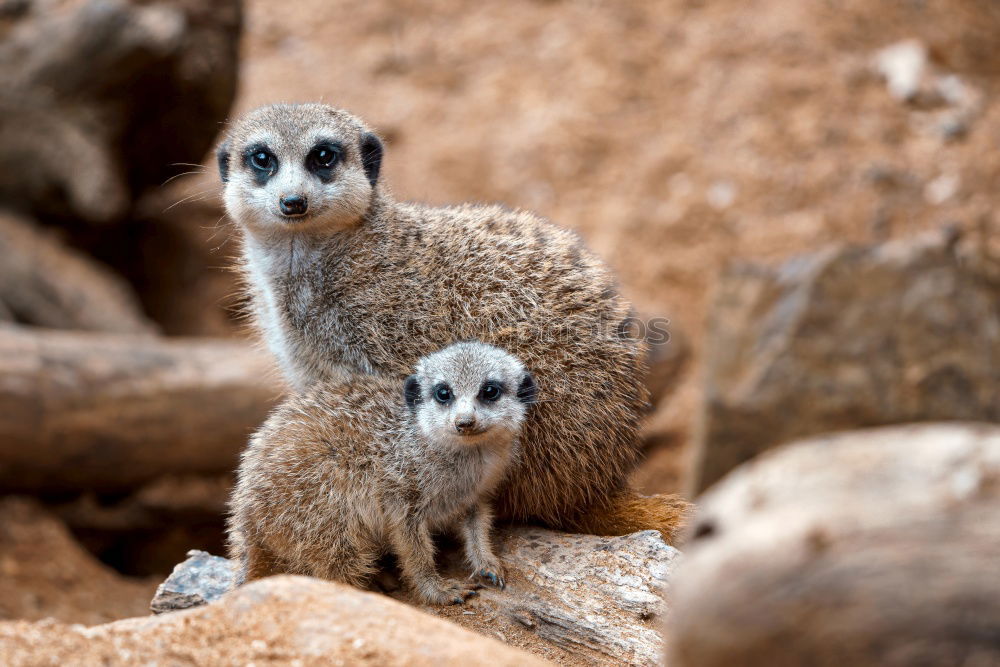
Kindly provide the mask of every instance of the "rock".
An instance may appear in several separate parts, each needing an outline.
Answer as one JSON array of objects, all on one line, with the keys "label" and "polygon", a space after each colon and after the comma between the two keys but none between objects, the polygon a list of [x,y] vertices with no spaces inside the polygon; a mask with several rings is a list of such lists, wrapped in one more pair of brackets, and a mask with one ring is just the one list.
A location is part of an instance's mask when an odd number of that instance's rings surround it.
[{"label": "rock", "polygon": [[906,40],[889,46],[879,51],[875,57],[875,65],[880,74],[885,78],[890,94],[900,101],[909,101],[915,98],[919,91],[928,57],[926,46],[917,40]]},{"label": "rock", "polygon": [[67,623],[97,624],[146,613],[146,604],[156,584],[151,580],[127,579],[101,563],[79,545],[63,524],[36,502],[25,498],[8,497],[0,500],[0,620],[18,619],[33,620],[48,618]]},{"label": "rock", "polygon": [[887,427],[820,437],[772,451],[736,470],[703,496],[682,565],[671,588],[671,612],[667,662],[673,667],[739,665],[977,665],[1000,664],[1000,577],[996,577],[1000,516],[1000,426],[975,423],[942,423]]},{"label": "rock", "polygon": [[0,304],[7,315],[0,315],[0,319],[45,327],[134,334],[155,332],[155,326],[143,315],[136,296],[126,282],[109,270],[80,252],[66,246],[51,233],[45,233],[29,220],[0,211]]},{"label": "rock", "polygon": [[[485,589],[471,602],[462,607],[424,607],[425,610],[486,634],[500,633],[503,638],[530,635],[596,662],[622,661],[639,665],[655,665],[663,648],[656,620],[663,610],[663,592],[680,553],[665,543],[656,531],[645,531],[626,536],[609,538],[566,534],[533,527],[502,528],[498,537],[499,550],[509,579],[505,591]],[[176,567],[170,578],[160,588],[150,607],[160,612],[200,605],[218,596],[224,582],[232,578],[232,567],[228,560],[193,551],[190,558]],[[454,577],[466,576],[458,553],[445,554],[445,572]],[[396,595],[410,602],[403,588]]]},{"label": "rock", "polygon": [[932,60],[950,69],[994,77],[1000,69],[1000,46],[996,37],[1000,32],[1000,7],[992,0],[890,0],[873,4],[864,0],[842,0],[834,4],[810,3],[805,8],[814,40],[825,41],[831,38],[834,43],[846,52],[882,46],[887,42],[917,41],[926,49]]},{"label": "rock", "polygon": [[151,610],[156,613],[185,609],[209,603],[218,599],[232,588],[235,571],[232,561],[197,550],[190,550],[187,560],[175,567],[172,573],[157,589],[150,606]]},{"label": "rock", "polygon": [[687,337],[679,327],[666,318],[660,317],[643,319],[645,326],[645,335],[649,345],[647,364],[648,368],[645,382],[650,394],[649,401],[651,410],[664,403],[676,388],[683,373],[689,364],[691,356],[691,346]]},{"label": "rock", "polygon": [[0,162],[21,167],[6,170],[0,185],[0,204],[47,221],[82,221],[100,223],[123,220],[141,192],[182,171],[177,164],[200,162],[228,113],[236,91],[238,46],[241,29],[241,2],[228,0],[206,4],[187,0],[22,0],[7,17],[0,38],[0,84],[6,92],[0,106]]},{"label": "rock", "polygon": [[538,665],[547,664],[529,654],[458,627],[383,596],[362,592],[343,585],[302,577],[281,576],[259,581],[228,594],[214,604],[181,612],[127,620],[90,628],[52,623],[0,623],[0,663],[14,667],[22,665],[231,664],[346,665],[423,665],[436,667],[443,664],[494,665]]},{"label": "rock", "polygon": [[838,246],[788,261],[779,268],[742,267],[728,271],[721,279],[710,318],[706,349],[706,395],[695,444],[695,487],[703,490],[734,467],[776,444],[824,432],[913,421],[954,420],[1000,421],[1000,286],[973,257],[959,256],[954,238],[944,233],[864,247]]}]

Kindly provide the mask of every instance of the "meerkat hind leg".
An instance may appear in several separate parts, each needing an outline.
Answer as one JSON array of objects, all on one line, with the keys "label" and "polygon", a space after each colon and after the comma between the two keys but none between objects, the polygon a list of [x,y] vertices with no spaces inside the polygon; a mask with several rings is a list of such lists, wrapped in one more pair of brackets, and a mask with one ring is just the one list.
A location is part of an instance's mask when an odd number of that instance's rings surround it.
[{"label": "meerkat hind leg", "polygon": [[479,503],[471,509],[463,518],[461,524],[461,533],[468,562],[472,568],[472,576],[502,590],[505,586],[504,572],[499,560],[493,551],[491,541],[492,519],[492,511],[487,503]]},{"label": "meerkat hind leg", "polygon": [[434,604],[461,604],[469,597],[476,594],[477,585],[442,578],[435,569],[433,540],[425,523],[411,521],[392,530],[391,539],[404,577],[422,601]]}]

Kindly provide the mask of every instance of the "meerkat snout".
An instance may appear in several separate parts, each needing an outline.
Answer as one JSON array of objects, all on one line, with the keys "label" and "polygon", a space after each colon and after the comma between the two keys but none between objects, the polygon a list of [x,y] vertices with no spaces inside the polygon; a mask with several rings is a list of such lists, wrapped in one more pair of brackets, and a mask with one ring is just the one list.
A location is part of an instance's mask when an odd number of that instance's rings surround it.
[{"label": "meerkat snout", "polygon": [[456,416],[454,422],[455,429],[459,434],[466,435],[475,435],[483,432],[483,429],[480,428],[475,413],[464,413]]},{"label": "meerkat snout", "polygon": [[291,217],[304,215],[308,209],[308,201],[306,197],[301,195],[291,195],[289,196],[284,196],[279,199],[279,204],[282,214]]}]

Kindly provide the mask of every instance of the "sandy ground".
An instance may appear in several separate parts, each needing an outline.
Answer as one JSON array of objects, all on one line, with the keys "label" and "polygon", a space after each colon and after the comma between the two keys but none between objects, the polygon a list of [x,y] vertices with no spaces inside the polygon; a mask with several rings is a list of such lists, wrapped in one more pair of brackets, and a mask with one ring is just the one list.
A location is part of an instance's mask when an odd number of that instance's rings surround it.
[{"label": "sandy ground", "polygon": [[99,562],[76,542],[61,522],[31,500],[9,497],[0,501],[0,620],[53,618],[64,623],[97,624],[132,616],[142,616],[149,613],[148,604],[159,581],[158,576],[144,580],[125,578]]}]

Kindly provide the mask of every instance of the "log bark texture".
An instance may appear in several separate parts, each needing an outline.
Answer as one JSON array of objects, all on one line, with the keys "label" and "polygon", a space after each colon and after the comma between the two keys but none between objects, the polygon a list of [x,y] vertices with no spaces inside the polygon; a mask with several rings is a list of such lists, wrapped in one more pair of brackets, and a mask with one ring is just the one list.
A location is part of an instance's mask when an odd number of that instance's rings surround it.
[{"label": "log bark texture", "polygon": [[0,486],[8,491],[125,490],[154,478],[170,474],[226,472],[232,470],[250,432],[259,425],[283,390],[268,356],[244,342],[195,339],[164,340],[151,337],[48,331],[5,326],[0,327]]},{"label": "log bark texture", "polygon": [[1000,544],[1000,425],[954,423],[913,425],[852,432],[815,439],[775,450],[738,469],[703,497],[681,568],[673,579],[667,662],[671,667],[851,665],[1000,665],[1000,578],[997,567]]}]

